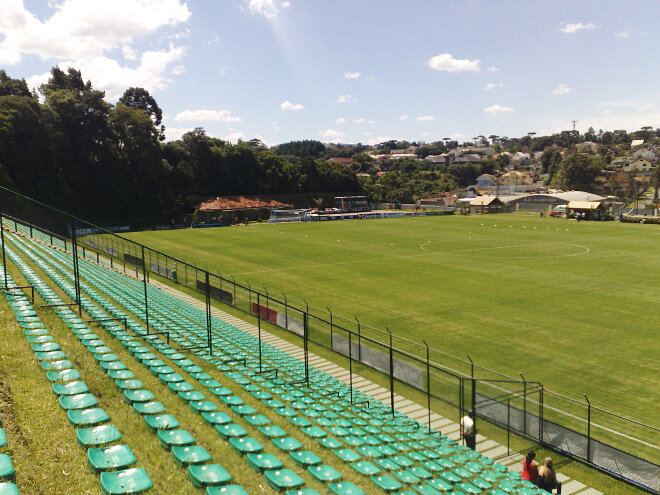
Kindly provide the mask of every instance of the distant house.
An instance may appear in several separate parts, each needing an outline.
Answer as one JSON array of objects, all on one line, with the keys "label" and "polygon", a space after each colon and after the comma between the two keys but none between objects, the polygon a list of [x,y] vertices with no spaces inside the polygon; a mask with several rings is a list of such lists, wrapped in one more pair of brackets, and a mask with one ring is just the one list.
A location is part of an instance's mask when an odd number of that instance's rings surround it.
[{"label": "distant house", "polygon": [[594,142],[588,141],[584,141],[586,142],[579,143],[575,146],[579,152],[586,152],[597,153],[597,152],[599,148],[599,144]]},{"label": "distant house", "polygon": [[510,164],[513,168],[517,168],[526,164],[530,159],[529,153],[515,152],[510,155]]},{"label": "distant house", "polygon": [[638,158],[643,158],[653,163],[656,163],[658,159],[657,155],[651,150],[645,148],[641,148],[631,154],[631,158],[635,159]]},{"label": "distant house", "polygon": [[469,201],[469,205],[470,213],[494,213],[498,212],[503,211],[504,207],[504,203],[496,196],[479,196]]},{"label": "distant house", "polygon": [[480,155],[474,154],[462,154],[453,159],[453,164],[481,163],[481,159]]},{"label": "distant house", "polygon": [[650,161],[644,158],[639,157],[635,159],[627,164],[623,166],[623,172],[633,172],[650,173],[655,165]]},{"label": "distant house", "polygon": [[428,155],[425,159],[425,160],[435,164],[445,164],[449,165],[451,160],[451,155],[445,154],[442,154],[438,155]]},{"label": "distant house", "polygon": [[352,163],[352,159],[350,158],[333,157],[328,160],[329,163],[335,163],[345,165],[349,165]]},{"label": "distant house", "polygon": [[416,154],[412,153],[391,153],[388,158],[396,160],[398,159],[409,158],[416,159],[418,158]]},{"label": "distant house", "polygon": [[504,174],[500,177],[499,182],[501,186],[520,185],[531,185],[534,181],[532,177],[529,173],[514,170]]},{"label": "distant house", "polygon": [[644,140],[643,139],[640,139],[636,140],[632,140],[631,143],[631,148],[638,147],[636,146],[641,146],[644,144]]},{"label": "distant house", "polygon": [[495,177],[489,174],[483,174],[478,177],[477,178],[477,186],[484,188],[489,188],[493,186],[495,179]]}]

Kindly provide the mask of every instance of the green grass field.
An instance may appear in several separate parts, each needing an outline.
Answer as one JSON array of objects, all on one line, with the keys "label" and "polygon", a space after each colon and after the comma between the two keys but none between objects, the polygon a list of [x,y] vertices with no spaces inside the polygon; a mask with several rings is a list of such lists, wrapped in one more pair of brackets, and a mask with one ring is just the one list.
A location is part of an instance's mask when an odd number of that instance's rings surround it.
[{"label": "green grass field", "polygon": [[[548,389],[580,399],[585,392],[593,404],[656,426],[660,387],[660,343],[657,312],[660,290],[655,276],[660,272],[660,230],[658,226],[596,222],[581,222],[524,215],[510,215],[438,217],[268,225],[261,224],[224,228],[134,233],[126,237],[259,288],[266,287],[271,294],[285,293],[290,301],[306,299],[310,306],[331,308],[334,313],[351,318],[356,314],[361,322],[379,328],[388,327],[395,334],[420,343],[423,338],[433,347],[464,358],[469,353],[476,363],[516,377],[522,370],[527,380],[540,380]],[[645,434],[598,412],[593,419],[638,437]],[[576,406],[572,412],[586,412]]]}]

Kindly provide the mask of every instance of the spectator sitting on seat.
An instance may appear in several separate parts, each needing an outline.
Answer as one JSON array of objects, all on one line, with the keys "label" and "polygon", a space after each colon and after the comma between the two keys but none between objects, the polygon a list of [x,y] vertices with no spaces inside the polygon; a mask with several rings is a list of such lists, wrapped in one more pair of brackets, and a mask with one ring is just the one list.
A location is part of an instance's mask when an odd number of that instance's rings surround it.
[{"label": "spectator sitting on seat", "polygon": [[557,489],[557,494],[561,494],[561,482],[557,481],[556,473],[553,467],[552,459],[546,456],[544,464],[539,470],[538,486],[542,489],[547,491],[551,493],[553,489]]},{"label": "spectator sitting on seat", "polygon": [[523,460],[523,466],[521,474],[522,479],[525,480],[532,482],[530,483],[538,484],[539,473],[537,464],[534,461],[535,455],[536,455],[534,451],[529,451],[527,455]]}]

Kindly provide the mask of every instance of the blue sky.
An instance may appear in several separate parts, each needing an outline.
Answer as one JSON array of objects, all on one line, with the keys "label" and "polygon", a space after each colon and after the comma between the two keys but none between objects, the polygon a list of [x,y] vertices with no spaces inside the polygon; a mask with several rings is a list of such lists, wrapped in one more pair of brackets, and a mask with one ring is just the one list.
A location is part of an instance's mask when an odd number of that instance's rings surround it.
[{"label": "blue sky", "polygon": [[164,112],[168,139],[200,125],[211,135],[233,140],[257,137],[270,144],[298,139],[318,139],[325,142],[372,143],[392,139],[433,141],[448,137],[464,140],[479,135],[519,136],[532,131],[542,135],[571,128],[571,120],[578,120],[577,129],[635,130],[644,125],[660,127],[660,61],[655,50],[660,43],[657,1],[549,1],[239,0],[194,1],[170,0],[76,0],[42,1],[0,0],[0,68],[35,85],[45,80],[52,65],[75,66],[114,102],[128,86],[144,86],[155,96]]}]

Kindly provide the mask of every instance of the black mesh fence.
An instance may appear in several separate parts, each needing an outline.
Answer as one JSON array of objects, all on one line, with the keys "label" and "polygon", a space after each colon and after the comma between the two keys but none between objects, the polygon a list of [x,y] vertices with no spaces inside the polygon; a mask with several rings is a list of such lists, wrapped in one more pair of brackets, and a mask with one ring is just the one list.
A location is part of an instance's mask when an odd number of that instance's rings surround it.
[{"label": "black mesh fence", "polygon": [[[425,395],[429,409],[451,407],[459,418],[468,408],[475,408],[478,417],[596,467],[646,490],[657,492],[660,478],[660,467],[657,463],[660,452],[660,429],[599,409],[598,422],[583,419],[587,404],[573,399],[548,406],[548,391],[544,398],[541,385],[510,377],[467,360],[455,357],[428,346],[364,324],[356,318],[350,319],[308,304],[290,300],[283,294],[269,293],[267,289],[234,280],[127,239],[108,229],[102,228],[4,188],[0,188],[0,210],[3,228],[70,252],[75,247],[78,256],[145,281],[156,281],[190,290],[258,318],[260,324],[267,322],[302,340],[306,350],[308,341],[336,353],[346,360],[346,369],[368,369],[387,377],[392,396],[396,387],[407,388]],[[431,411],[427,418],[419,418],[431,424]],[[561,396],[554,394],[553,400],[558,401]],[[626,452],[637,452],[638,456]]]}]

